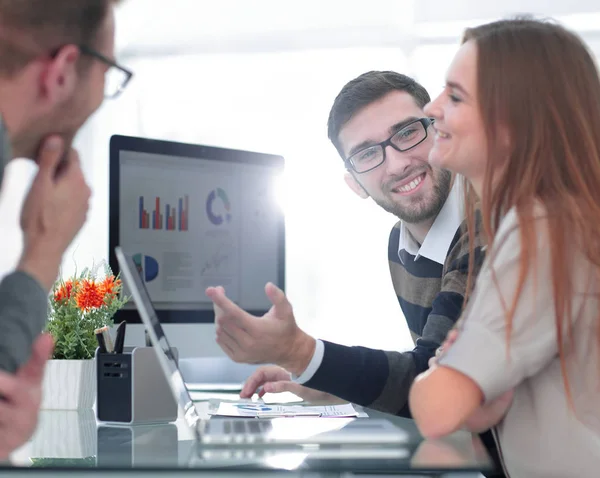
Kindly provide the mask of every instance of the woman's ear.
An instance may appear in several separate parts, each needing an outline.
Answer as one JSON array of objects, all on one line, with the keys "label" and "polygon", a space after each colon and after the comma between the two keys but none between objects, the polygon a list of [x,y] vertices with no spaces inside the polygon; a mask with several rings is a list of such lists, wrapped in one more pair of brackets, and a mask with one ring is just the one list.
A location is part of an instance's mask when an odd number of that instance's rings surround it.
[{"label": "woman's ear", "polygon": [[369,195],[362,185],[358,182],[354,175],[349,172],[345,172],[344,179],[346,183],[353,192],[363,199],[368,199]]}]

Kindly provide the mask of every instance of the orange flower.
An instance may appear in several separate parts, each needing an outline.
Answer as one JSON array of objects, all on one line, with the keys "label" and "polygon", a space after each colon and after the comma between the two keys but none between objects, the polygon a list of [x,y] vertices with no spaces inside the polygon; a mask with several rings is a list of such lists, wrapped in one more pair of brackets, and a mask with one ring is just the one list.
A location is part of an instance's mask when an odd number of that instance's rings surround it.
[{"label": "orange flower", "polygon": [[79,286],[75,298],[78,307],[83,311],[88,311],[95,308],[101,308],[104,304],[104,291],[100,285],[91,280],[83,280]]},{"label": "orange flower", "polygon": [[121,279],[115,279],[115,276],[108,276],[99,284],[99,288],[104,298],[109,299],[116,298],[117,292],[115,289],[121,285]]},{"label": "orange flower", "polygon": [[55,302],[59,302],[70,299],[73,289],[74,285],[72,281],[68,280],[59,288],[55,292],[54,298]]}]

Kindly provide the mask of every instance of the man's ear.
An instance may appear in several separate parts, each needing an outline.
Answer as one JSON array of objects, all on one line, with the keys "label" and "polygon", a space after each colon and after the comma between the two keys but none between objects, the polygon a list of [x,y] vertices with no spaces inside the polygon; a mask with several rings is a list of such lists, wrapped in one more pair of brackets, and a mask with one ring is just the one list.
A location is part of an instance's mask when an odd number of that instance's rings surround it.
[{"label": "man's ear", "polygon": [[355,194],[364,199],[368,199],[369,195],[362,185],[355,178],[350,172],[345,172],[344,179],[346,183]]},{"label": "man's ear", "polygon": [[59,104],[70,98],[74,92],[79,78],[79,74],[77,70],[77,63],[81,55],[79,49],[74,45],[66,45],[59,50],[46,64],[42,72],[40,82],[41,94],[45,101],[54,104]]}]

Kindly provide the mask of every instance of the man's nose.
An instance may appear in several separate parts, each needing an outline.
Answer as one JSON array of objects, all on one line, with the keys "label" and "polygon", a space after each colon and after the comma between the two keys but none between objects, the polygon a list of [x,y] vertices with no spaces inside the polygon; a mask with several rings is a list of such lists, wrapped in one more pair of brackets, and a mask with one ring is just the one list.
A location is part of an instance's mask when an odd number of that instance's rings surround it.
[{"label": "man's nose", "polygon": [[386,168],[388,173],[396,175],[401,174],[409,168],[412,162],[410,156],[409,152],[401,152],[392,147],[391,145],[387,145],[385,153],[386,153]]}]

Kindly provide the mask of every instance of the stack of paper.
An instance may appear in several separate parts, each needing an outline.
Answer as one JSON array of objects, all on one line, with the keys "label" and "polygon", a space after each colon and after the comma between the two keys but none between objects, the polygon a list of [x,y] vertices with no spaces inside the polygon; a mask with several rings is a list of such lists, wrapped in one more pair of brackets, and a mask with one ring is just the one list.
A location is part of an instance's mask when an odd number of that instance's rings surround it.
[{"label": "stack of paper", "polygon": [[261,403],[250,403],[246,402],[234,403],[221,402],[217,410],[212,414],[221,416],[255,418],[268,418],[305,416],[326,417],[358,417],[358,413],[351,404],[324,406],[281,405],[276,405]]}]

